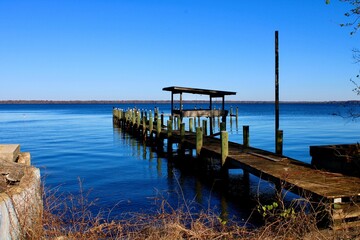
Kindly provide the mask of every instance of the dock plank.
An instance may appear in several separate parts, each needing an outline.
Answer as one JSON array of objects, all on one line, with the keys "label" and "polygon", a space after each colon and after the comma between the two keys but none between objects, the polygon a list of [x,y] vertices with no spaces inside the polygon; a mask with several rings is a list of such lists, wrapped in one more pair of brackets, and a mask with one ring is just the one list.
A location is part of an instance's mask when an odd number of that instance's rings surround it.
[{"label": "dock plank", "polygon": [[[269,179],[276,179],[290,185],[295,186],[305,192],[317,195],[324,198],[331,199],[360,196],[360,178],[342,175],[342,174],[326,172],[312,168],[309,164],[303,163],[285,156],[280,156],[264,150],[250,147],[246,148],[241,144],[229,142],[229,155],[226,160],[230,165],[242,167],[259,177],[267,175]],[[221,155],[221,148],[220,139],[216,138],[205,137],[203,143],[202,151],[205,151],[215,156],[220,157]],[[187,144],[195,146],[195,136],[188,135],[188,136],[185,140]],[[277,159],[274,161],[269,158]]]}]

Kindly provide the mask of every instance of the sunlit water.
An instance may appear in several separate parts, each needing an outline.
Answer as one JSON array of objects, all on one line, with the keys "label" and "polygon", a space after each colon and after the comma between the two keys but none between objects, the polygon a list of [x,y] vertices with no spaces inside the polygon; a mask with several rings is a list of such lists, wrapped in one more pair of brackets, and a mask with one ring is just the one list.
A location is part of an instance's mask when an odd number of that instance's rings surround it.
[{"label": "sunlit water", "polygon": [[[12,143],[21,144],[21,152],[31,152],[32,164],[40,168],[47,188],[59,188],[59,193],[72,194],[76,195],[79,191],[79,181],[82,182],[83,191],[89,194],[89,201],[95,201],[94,211],[103,210],[111,210],[110,217],[118,217],[127,212],[153,212],[158,210],[160,201],[165,200],[174,207],[188,205],[195,211],[199,209],[206,210],[210,209],[220,214],[226,214],[230,217],[234,217],[239,221],[247,219],[257,202],[252,200],[259,190],[265,193],[269,191],[269,184],[259,183],[259,179],[251,175],[250,182],[251,186],[250,197],[243,196],[241,176],[241,171],[231,171],[231,185],[225,187],[220,184],[217,178],[200,177],[188,169],[179,169],[166,159],[158,157],[157,154],[114,126],[112,122],[112,109],[114,105],[101,104],[89,105],[62,104],[54,105],[0,105],[0,127],[1,143],[6,144]],[[282,104],[280,108],[280,127],[284,132],[284,154],[310,164],[309,145],[355,143],[360,141],[360,122],[334,115],[334,113],[346,113],[346,108],[338,104]],[[230,141],[242,143],[242,125],[250,125],[250,145],[274,152],[274,106],[270,104],[232,104],[225,107],[239,110],[239,118],[237,123],[233,120],[227,123]],[[170,104],[156,104],[159,109],[167,115],[170,111]],[[155,104],[137,104],[138,109],[154,110]],[[127,109],[135,106],[131,104],[119,104],[114,107]]]}]

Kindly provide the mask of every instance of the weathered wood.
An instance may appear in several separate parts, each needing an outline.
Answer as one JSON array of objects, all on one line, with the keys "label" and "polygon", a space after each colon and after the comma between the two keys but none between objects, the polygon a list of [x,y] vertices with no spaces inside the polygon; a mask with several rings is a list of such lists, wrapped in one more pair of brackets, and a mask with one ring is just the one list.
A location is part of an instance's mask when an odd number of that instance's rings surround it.
[{"label": "weathered wood", "polygon": [[164,124],[164,114],[161,114],[161,120],[160,123],[162,127]]},{"label": "weathered wood", "polygon": [[150,137],[152,137],[153,129],[153,118],[151,114],[151,113],[150,111],[149,118],[149,133]]},{"label": "weathered wood", "polygon": [[197,127],[196,130],[196,152],[198,157],[200,154],[203,143],[203,136],[202,129],[201,127]]},{"label": "weathered wood", "polygon": [[161,121],[159,115],[157,115],[157,123],[156,128],[157,132],[156,130],[156,136],[158,140],[160,138],[161,128],[162,130]]},{"label": "weathered wood", "polygon": [[207,136],[207,122],[204,118],[202,122],[203,135],[206,136]]},{"label": "weathered wood", "polygon": [[141,120],[140,112],[138,111],[136,111],[136,124],[138,128],[140,125],[140,118]]},{"label": "weathered wood", "polygon": [[169,119],[167,122],[167,136],[169,139],[172,135],[173,128],[172,123],[171,119],[170,121]]},{"label": "weathered wood", "polygon": [[239,110],[237,106],[236,109],[236,123],[238,123]]},{"label": "weathered wood", "polygon": [[226,131],[226,122],[221,122],[220,125],[220,131]]},{"label": "weathered wood", "polygon": [[142,123],[142,136],[145,140],[146,139],[147,131],[147,127],[146,123],[147,121],[146,116],[147,115],[143,114]]},{"label": "weathered wood", "polygon": [[134,110],[131,112],[132,121],[131,119],[132,125],[135,125],[136,121],[136,114]]},{"label": "weathered wood", "polygon": [[194,120],[194,118],[189,118],[189,132],[193,132]]},{"label": "weathered wood", "polygon": [[228,132],[224,131],[221,131],[220,137],[221,141],[221,162],[222,166],[224,166],[226,159],[228,156],[229,151],[228,146]]},{"label": "weathered wood", "polygon": [[243,143],[244,147],[249,147],[249,140],[250,142],[249,137],[249,126],[245,125],[244,127],[243,125]]},{"label": "weathered wood", "polygon": [[180,136],[181,142],[183,142],[185,138],[185,123],[181,123],[180,128]]}]

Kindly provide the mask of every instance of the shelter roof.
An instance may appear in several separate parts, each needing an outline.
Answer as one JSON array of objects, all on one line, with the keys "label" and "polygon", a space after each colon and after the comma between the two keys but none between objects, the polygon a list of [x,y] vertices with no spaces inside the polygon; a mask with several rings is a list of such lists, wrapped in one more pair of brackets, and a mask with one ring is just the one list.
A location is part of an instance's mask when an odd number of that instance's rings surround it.
[{"label": "shelter roof", "polygon": [[192,88],[184,87],[173,86],[169,87],[166,87],[162,89],[165,91],[170,91],[174,94],[175,93],[181,94],[182,93],[186,93],[204,95],[208,95],[212,97],[223,97],[226,95],[236,95],[236,92],[226,91],[214,90],[208,89]]}]

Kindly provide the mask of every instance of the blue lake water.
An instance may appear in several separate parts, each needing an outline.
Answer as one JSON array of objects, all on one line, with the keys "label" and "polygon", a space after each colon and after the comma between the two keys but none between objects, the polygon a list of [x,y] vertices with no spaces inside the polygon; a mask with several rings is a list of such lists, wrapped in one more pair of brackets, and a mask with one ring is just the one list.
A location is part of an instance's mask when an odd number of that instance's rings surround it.
[{"label": "blue lake water", "polygon": [[[195,209],[211,209],[220,214],[226,212],[232,217],[246,220],[256,203],[242,197],[241,190],[244,186],[237,182],[238,176],[237,172],[232,173],[234,183],[230,188],[217,187],[216,180],[197,176],[190,171],[180,170],[137,141],[113,126],[112,119],[112,110],[113,106],[126,109],[136,106],[132,104],[119,104],[115,105],[103,104],[14,104],[10,105],[0,104],[0,135],[2,144],[21,144],[21,152],[31,152],[32,164],[40,168],[47,188],[59,188],[59,192],[75,194],[79,193],[79,178],[82,182],[83,191],[89,193],[89,200],[96,200],[94,211],[111,209],[111,217],[116,217],[128,212],[145,212],[158,210],[158,201],[165,200],[175,207],[188,203]],[[309,145],[317,145],[352,143],[360,142],[360,122],[333,115],[339,112],[346,114],[347,108],[339,104],[317,104],[280,104],[280,127],[284,132],[284,155],[310,163]],[[226,108],[240,109],[238,123],[228,121],[229,140],[242,143],[242,125],[250,125],[250,146],[274,151],[274,106],[270,104],[228,104]],[[259,186],[266,192],[268,184],[259,183],[259,179],[250,177],[251,187],[254,196]],[[170,104],[155,104],[165,114],[170,113]],[[135,105],[140,109],[154,110],[155,103]]]}]

